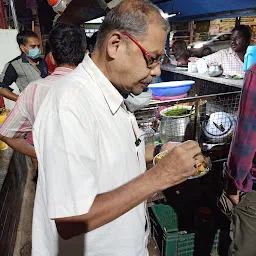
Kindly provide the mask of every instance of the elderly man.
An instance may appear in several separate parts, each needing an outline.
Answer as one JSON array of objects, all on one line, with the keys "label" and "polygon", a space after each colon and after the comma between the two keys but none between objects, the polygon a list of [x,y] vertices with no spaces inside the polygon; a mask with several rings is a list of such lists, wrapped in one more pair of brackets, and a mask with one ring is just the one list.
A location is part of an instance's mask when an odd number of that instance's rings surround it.
[{"label": "elderly man", "polygon": [[[33,219],[33,238],[32,255],[76,255],[147,256],[147,252],[146,209],[145,200],[156,192],[184,181],[196,171],[194,165],[201,150],[196,142],[188,141],[173,148],[169,154],[160,161],[158,165],[146,172],[143,133],[139,130],[134,115],[126,108],[122,94],[127,93],[140,94],[156,76],[160,75],[160,62],[165,52],[166,35],[170,24],[160,16],[160,10],[146,0],[124,0],[108,13],[99,31],[96,46],[91,60],[87,55],[79,66],[71,73],[59,80],[57,84],[48,94],[38,114],[34,127],[34,140],[39,163],[39,175]],[[151,160],[154,152],[151,148]]]},{"label": "elderly man", "polygon": [[18,95],[14,94],[10,88],[11,84],[16,81],[17,86],[21,92],[26,88],[29,83],[38,79],[41,77],[43,78],[47,76],[48,72],[47,65],[44,59],[40,58],[40,42],[37,34],[29,30],[25,30],[18,33],[17,38],[17,42],[19,46],[21,51],[21,55],[7,63],[3,71],[0,76],[0,95],[8,99],[15,101],[18,99]]},{"label": "elderly man", "polygon": [[188,63],[188,62],[190,55],[187,49],[187,46],[185,41],[183,40],[175,40],[172,46],[173,58],[171,57],[172,59],[171,64],[180,66],[189,64]]},{"label": "elderly man", "polygon": [[248,26],[244,25],[241,25],[236,27],[232,30],[231,39],[231,47],[227,49],[221,50],[217,52],[207,56],[203,57],[206,61],[207,65],[209,66],[213,64],[218,64],[222,66],[223,68],[223,74],[226,75],[239,75],[244,76],[243,66],[244,64],[244,56],[249,45],[251,40],[251,30]]},{"label": "elderly man", "polygon": [[72,71],[83,60],[86,47],[85,32],[80,28],[73,25],[58,25],[50,32],[49,41],[52,53],[51,56],[52,61],[58,66],[51,75],[43,79],[38,80],[29,84],[25,90],[21,94],[13,109],[8,116],[0,129],[0,139],[2,140],[16,150],[32,157],[36,157],[34,147],[29,144],[24,138],[28,133],[32,131],[33,124],[39,109],[49,89],[55,84],[58,79]]}]

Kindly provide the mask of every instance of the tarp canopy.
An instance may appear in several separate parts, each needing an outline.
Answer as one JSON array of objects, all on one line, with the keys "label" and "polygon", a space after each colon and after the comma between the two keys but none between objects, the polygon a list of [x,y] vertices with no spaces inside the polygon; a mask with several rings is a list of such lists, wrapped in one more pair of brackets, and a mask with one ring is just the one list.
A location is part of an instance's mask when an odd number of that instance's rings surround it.
[{"label": "tarp canopy", "polygon": [[[172,18],[175,21],[189,21],[207,19],[211,19],[227,17],[234,17],[241,16],[256,15],[256,0],[217,0],[213,1],[209,0],[172,0],[168,1],[164,0],[152,0],[152,2],[158,5],[164,12],[171,13],[180,12],[180,14]],[[69,23],[73,23],[77,24],[97,18],[104,15],[104,11],[99,4],[99,2],[103,2],[103,0],[72,0],[72,2],[70,3],[60,19],[61,22]],[[109,0],[105,1],[109,3]]]},{"label": "tarp canopy", "polygon": [[227,17],[232,17],[252,15],[256,15],[256,0],[217,0],[213,1],[209,0],[174,0],[168,1],[154,0],[153,2],[157,4],[163,11],[169,13],[173,13],[180,12],[180,14],[172,18],[173,20],[188,21],[206,19],[211,19]]}]

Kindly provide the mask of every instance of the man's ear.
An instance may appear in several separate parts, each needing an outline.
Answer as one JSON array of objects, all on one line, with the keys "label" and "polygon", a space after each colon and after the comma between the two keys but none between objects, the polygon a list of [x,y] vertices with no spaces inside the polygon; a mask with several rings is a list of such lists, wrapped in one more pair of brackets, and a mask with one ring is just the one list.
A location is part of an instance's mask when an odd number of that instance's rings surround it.
[{"label": "man's ear", "polygon": [[20,46],[20,50],[24,53],[26,53],[27,52],[25,46],[21,44]]},{"label": "man's ear", "polygon": [[123,44],[121,38],[121,33],[119,32],[114,32],[110,34],[107,43],[107,47],[106,51],[109,58],[110,57],[111,59],[115,59],[117,56],[119,50],[122,49]]},{"label": "man's ear", "polygon": [[56,66],[56,62],[52,54],[52,52],[50,52],[48,53],[50,60],[54,66]]}]

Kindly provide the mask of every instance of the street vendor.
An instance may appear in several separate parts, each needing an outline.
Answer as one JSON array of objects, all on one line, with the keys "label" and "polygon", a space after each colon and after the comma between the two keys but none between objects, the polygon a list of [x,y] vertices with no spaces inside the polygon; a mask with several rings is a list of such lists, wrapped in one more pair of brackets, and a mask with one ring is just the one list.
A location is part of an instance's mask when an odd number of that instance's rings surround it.
[{"label": "street vendor", "polygon": [[[39,176],[33,216],[32,256],[58,255],[115,256],[147,256],[148,227],[145,200],[156,192],[184,181],[196,172],[195,164],[202,159],[199,144],[191,140],[175,146],[156,166],[146,172],[143,134],[138,127],[135,117],[126,107],[121,92],[138,95],[151,83],[154,77],[160,75],[160,63],[165,51],[166,36],[169,29],[169,22],[162,17],[158,8],[146,0],[124,0],[107,14],[99,30],[96,45],[91,59],[86,55],[82,63],[68,75],[60,79],[48,93],[38,113],[33,132],[36,151],[39,162]],[[162,148],[151,148],[151,160],[154,153]]]},{"label": "street vendor", "polygon": [[226,49],[220,50],[217,52],[207,56],[203,57],[209,67],[210,66],[216,64],[221,65],[223,69],[223,75],[237,75],[243,77],[244,75],[243,67],[244,65],[244,56],[246,52],[248,46],[250,45],[252,32],[249,26],[244,25],[240,25],[235,27],[232,31],[231,36],[230,47]]}]

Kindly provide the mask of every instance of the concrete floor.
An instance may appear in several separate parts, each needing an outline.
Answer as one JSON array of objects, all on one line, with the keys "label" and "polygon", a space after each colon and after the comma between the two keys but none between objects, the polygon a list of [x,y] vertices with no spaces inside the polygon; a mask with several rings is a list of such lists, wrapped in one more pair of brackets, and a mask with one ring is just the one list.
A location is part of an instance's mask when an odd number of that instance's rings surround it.
[{"label": "concrete floor", "polygon": [[20,219],[18,227],[17,235],[16,240],[13,256],[31,256],[31,249],[32,245],[31,241],[32,227],[32,221],[33,211],[35,192],[35,184],[33,181],[34,173],[32,164],[30,158],[27,157],[28,171],[26,183],[24,191],[24,193],[21,211]]},{"label": "concrete floor", "polygon": [[12,156],[13,151],[9,146],[8,148],[4,150],[0,150],[0,190],[1,190],[3,183],[5,179],[6,175],[8,171],[8,167]]}]

